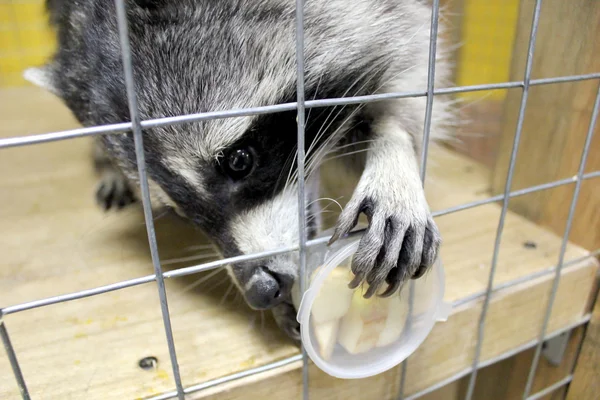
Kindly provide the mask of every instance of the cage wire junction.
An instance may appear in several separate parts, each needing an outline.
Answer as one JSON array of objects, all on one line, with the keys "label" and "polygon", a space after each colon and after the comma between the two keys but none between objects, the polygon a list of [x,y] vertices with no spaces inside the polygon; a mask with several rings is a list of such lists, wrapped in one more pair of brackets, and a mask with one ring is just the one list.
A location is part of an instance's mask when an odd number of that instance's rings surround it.
[{"label": "cage wire junction", "polygon": [[[412,97],[427,97],[420,168],[421,178],[425,182],[432,111],[434,96],[500,89],[521,88],[522,92],[516,130],[503,194],[437,211],[431,214],[436,217],[500,201],[502,205],[495,241],[486,291],[453,302],[453,308],[478,298],[483,298],[483,307],[480,315],[475,352],[471,367],[445,380],[409,396],[404,395],[407,363],[402,364],[399,399],[410,400],[416,399],[470,373],[466,400],[472,400],[478,370],[526,349],[536,347],[522,399],[527,400],[538,399],[570,383],[573,371],[561,380],[536,393],[530,394],[544,341],[588,322],[589,315],[557,332],[548,335],[548,324],[563,269],[575,264],[583,259],[600,254],[598,250],[577,259],[565,261],[565,254],[580,191],[583,181],[600,177],[600,171],[584,173],[591,143],[600,110],[600,72],[531,80],[531,75],[542,0],[536,0],[531,27],[525,70],[523,80],[510,82],[441,88],[434,88],[436,50],[439,15],[439,0],[433,0],[431,20],[427,87],[422,91],[390,93],[351,97],[305,100],[304,85],[304,63],[303,0],[296,0],[296,29],[297,97],[296,102],[250,108],[182,115],[140,121],[135,91],[125,5],[123,0],[115,0],[122,57],[131,122],[89,127],[49,133],[0,139],[0,149],[102,134],[133,132],[144,214],[154,274],[94,288],[0,308],[0,335],[23,400],[31,398],[6,326],[4,316],[36,308],[83,298],[152,282],[156,282],[176,390],[149,398],[149,400],[183,399],[188,394],[301,361],[303,365],[303,399],[309,398],[308,359],[305,351],[295,356],[188,387],[183,386],[173,337],[164,279],[179,277],[218,268],[230,263],[264,258],[289,252],[298,252],[300,263],[300,286],[303,291],[306,283],[306,252],[309,247],[328,242],[329,236],[307,241],[304,190],[304,179],[298,179],[299,216],[299,241],[297,245],[258,253],[239,256],[170,271],[163,272],[159,258],[144,158],[142,129],[224,118],[298,110],[297,150],[298,176],[304,177],[305,157],[304,147],[305,109],[312,108],[363,103]],[[529,91],[532,86],[580,81],[598,79],[599,85],[577,173],[572,177],[513,191],[511,189]],[[494,278],[508,205],[511,198],[570,184],[575,185],[557,262],[554,267],[494,287]],[[491,297],[495,292],[549,274],[554,274],[552,285],[542,325],[537,339],[490,360],[480,361],[486,319]]]}]

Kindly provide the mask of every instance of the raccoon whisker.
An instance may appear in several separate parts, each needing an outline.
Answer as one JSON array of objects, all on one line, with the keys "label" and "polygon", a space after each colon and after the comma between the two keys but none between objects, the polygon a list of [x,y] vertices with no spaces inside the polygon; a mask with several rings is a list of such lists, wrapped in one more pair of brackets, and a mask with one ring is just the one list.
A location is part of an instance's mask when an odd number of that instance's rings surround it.
[{"label": "raccoon whisker", "polygon": [[[376,75],[376,73],[382,70],[386,67],[385,60],[381,59],[380,58],[379,63],[375,62],[372,67],[367,69],[355,79],[353,83],[348,87],[341,97],[344,98],[367,74],[371,74],[370,78],[363,83],[354,93],[352,96],[356,96]],[[342,111],[346,108],[347,104],[343,105],[331,122],[331,123],[327,124],[329,120],[338,106],[334,106],[331,110],[329,114],[309,147],[307,151],[307,155],[309,155],[314,146],[317,145],[320,138],[327,130],[331,124],[339,115]]]},{"label": "raccoon whisker", "polygon": [[370,149],[362,149],[354,151],[345,153],[344,153],[329,157],[325,158],[324,158],[322,162],[324,163],[331,160],[341,158],[343,157],[361,153],[364,152],[366,152]]},{"label": "raccoon whisker", "polygon": [[[319,160],[320,157],[324,156],[323,152],[327,152],[329,150],[326,150],[331,142],[336,138],[338,132],[344,127],[347,122],[366,106],[366,102],[359,105],[339,126],[333,134],[329,135],[328,139],[320,147],[320,156],[318,151],[317,153],[318,157],[314,157],[313,156],[314,160]],[[388,79],[380,84],[379,87],[372,93],[377,93],[383,87],[388,83],[403,74],[416,67],[418,65],[416,64],[398,72]],[[357,95],[362,89],[372,78],[375,74],[373,73],[372,77],[366,82],[356,91],[354,95]],[[327,126],[323,132],[327,131],[333,122],[333,120]],[[336,117],[342,112],[345,106],[338,113]],[[314,139],[316,140],[312,143],[316,143],[318,139]],[[310,176],[310,171],[307,175]],[[309,163],[313,160],[309,160]]]},{"label": "raccoon whisker", "polygon": [[312,215],[319,215],[319,213],[324,212],[335,212],[330,210],[329,211],[329,207],[333,204],[331,203],[330,203],[322,209],[316,212],[312,213]]},{"label": "raccoon whisker", "polygon": [[[324,74],[324,72],[322,72],[317,83],[316,90],[315,88],[315,93],[312,100],[315,100],[317,96],[319,87],[323,76]],[[309,122],[312,109],[311,107],[308,111],[308,113],[306,119],[306,125]]]},{"label": "raccoon whisker", "polygon": [[313,218],[322,214],[332,213],[336,211],[337,210],[321,210],[319,211],[314,213],[309,217],[306,219],[311,220]]},{"label": "raccoon whisker", "polygon": [[[342,129],[349,120],[358,114],[358,112],[362,110],[366,105],[362,104],[355,109],[339,126],[325,141],[318,149],[316,153],[313,154],[318,157],[311,157],[309,160],[309,168],[311,163],[313,159],[319,159],[318,155],[325,149],[329,149],[330,144],[335,140],[337,143],[338,138],[337,135]],[[323,131],[323,133],[327,131],[335,119],[343,111],[343,107],[335,117]],[[312,153],[309,157],[313,155]]]},{"label": "raccoon whisker", "polygon": [[[323,146],[320,148],[318,153],[314,155],[314,159],[311,159],[308,171],[308,177],[312,174],[313,170],[317,168],[317,165],[321,165],[321,161],[325,156],[333,151],[333,148],[329,148],[328,143],[329,142],[325,142]],[[337,129],[330,137],[335,137],[338,131],[342,129],[349,120],[354,117],[354,115],[362,110],[366,105],[362,105],[356,109],[355,112],[348,116],[348,117]],[[358,122],[348,129],[347,130],[349,131],[353,129],[361,123]]]},{"label": "raccoon whisker", "polygon": [[[333,119],[323,130],[323,127],[328,121],[336,107],[334,107],[316,136],[315,139],[307,151],[307,156],[311,151],[312,147],[316,144],[322,135],[328,130],[331,125],[347,105],[344,105]],[[415,64],[407,68],[398,72],[380,84],[378,88],[373,91],[373,93],[377,93],[383,87],[390,82],[419,65],[420,64]],[[371,73],[371,77],[358,89],[356,91],[353,96],[358,95],[363,88],[375,77],[375,68],[380,68],[380,71],[386,67],[384,60],[381,60],[381,66],[375,63],[372,68],[365,71],[366,72]],[[349,90],[366,74],[361,74],[342,96],[345,97]],[[418,33],[424,25],[423,25],[403,44],[405,45],[409,43]],[[357,108],[362,109],[367,103],[363,103]],[[343,124],[339,125],[343,127]],[[334,135],[330,135],[332,138]],[[335,132],[339,131],[339,129]]]},{"label": "raccoon whisker", "polygon": [[305,206],[308,207],[316,202],[323,200],[327,200],[331,202],[331,203],[335,203],[340,209],[341,212],[343,209],[343,208],[340,203],[336,200],[332,198],[328,198],[324,197],[325,198],[320,198],[312,201]]},{"label": "raccoon whisker", "polygon": [[211,293],[212,292],[217,288],[218,288],[227,282],[232,282],[228,275],[224,277],[219,281],[213,284],[211,282],[211,286],[206,290],[203,290],[202,293],[207,294]]},{"label": "raccoon whisker", "polygon": [[216,253],[207,253],[191,256],[184,257],[174,258],[163,260],[161,260],[161,265],[168,265],[180,263],[189,261],[200,260],[216,257],[217,259],[220,255],[219,254],[215,252]]},{"label": "raccoon whisker", "polygon": [[[296,169],[290,169],[288,176],[288,181],[286,182],[285,189],[287,189],[288,188],[290,184],[297,181],[298,175],[297,167]],[[307,157],[305,167],[305,171],[307,171],[309,162],[309,160]],[[297,157],[297,149],[295,153]],[[308,177],[308,174],[305,175]]]},{"label": "raccoon whisker", "polygon": [[448,106],[453,106],[460,105],[456,110],[458,112],[463,111],[474,105],[476,105],[484,101],[490,97],[495,92],[501,89],[495,89],[497,90],[492,90],[480,96],[475,99],[470,100],[462,99],[455,99],[447,101]]},{"label": "raccoon whisker", "polygon": [[225,282],[233,282],[228,274],[224,273],[224,276],[222,280],[217,284],[216,284],[217,286]]},{"label": "raccoon whisker", "polygon": [[354,110],[340,125],[327,139],[312,156],[308,161],[307,172],[307,177],[310,177],[319,164],[322,157],[325,154],[330,150],[330,144],[335,140],[340,139],[336,137],[337,135],[349,120],[351,119],[365,107],[365,104],[362,104]]},{"label": "raccoon whisker", "polygon": [[[318,159],[325,156],[327,147],[330,143],[330,139],[334,138],[341,129],[343,128],[347,121],[366,106],[366,103],[362,103],[347,119],[338,127],[334,133],[330,135],[328,139],[320,148],[324,154],[318,154],[317,153],[318,157],[314,157],[314,161],[309,159],[309,164],[319,164]],[[397,78],[403,74],[420,65],[419,64],[415,64],[398,72],[388,79],[380,84],[379,87],[372,93],[376,93],[389,82]],[[317,167],[312,167],[309,165],[307,176],[310,176],[313,171]],[[415,33],[412,37],[413,37],[417,34]]]},{"label": "raccoon whisker", "polygon": [[[381,70],[385,68],[386,64],[384,59],[380,59],[380,64],[376,63],[373,64],[372,68],[368,69],[354,81],[342,96],[342,98],[346,96],[351,89],[369,72],[372,76],[357,89],[353,96],[358,95],[363,88],[375,77],[376,67]],[[336,107],[333,108],[321,127],[307,151],[307,157],[309,156],[315,145],[317,145],[321,137],[329,128],[335,120],[343,111],[347,105],[346,103],[338,112],[331,122],[328,122]],[[396,78],[419,65],[418,63],[395,74],[381,84],[373,93],[376,93],[385,85]],[[415,32],[412,36],[407,39],[402,45],[408,45],[426,24],[422,24]],[[357,108],[361,109],[367,104],[363,103]],[[336,134],[332,134],[329,138],[333,138]],[[337,129],[335,133],[336,133],[341,129]],[[339,126],[342,127],[343,123]]]},{"label": "raccoon whisker", "polygon": [[359,145],[369,143],[377,141],[373,139],[369,139],[367,140],[359,141],[343,145],[338,146],[331,149],[331,152],[335,152],[345,148]]},{"label": "raccoon whisker", "polygon": [[[326,148],[333,140],[340,139],[336,137],[337,133],[341,131],[345,124],[347,122],[357,114],[361,110],[366,107],[365,102],[356,107],[349,117],[345,119],[343,123],[340,124],[333,134],[329,135],[328,138],[323,145],[319,146],[319,148]],[[327,124],[329,117],[327,119],[323,124],[317,136],[313,142],[316,146],[321,137],[328,131],[331,126],[348,105],[346,104],[339,110],[333,119]],[[356,92],[353,96],[357,95],[372,78],[370,78],[369,81],[365,82]],[[306,154],[310,156],[310,151]]]},{"label": "raccoon whisker", "polygon": [[[290,184],[297,181],[298,173],[297,168],[291,168],[288,174],[288,178],[285,185],[284,190],[288,188]],[[306,171],[307,171],[309,164],[310,159],[306,157],[305,170]],[[297,149],[295,152],[294,162],[294,164],[297,159]],[[308,177],[308,174],[305,175]]]},{"label": "raccoon whisker", "polygon": [[[319,153],[314,155],[314,159],[312,159],[308,169],[307,170],[307,177],[310,177],[318,168],[320,166],[326,161],[325,157],[329,154],[337,152],[332,148],[328,148],[325,146],[323,146]],[[359,122],[352,126],[349,130],[353,129],[361,123]],[[357,112],[361,110],[358,108]],[[363,150],[368,150],[367,148]]]},{"label": "raccoon whisker", "polygon": [[331,210],[324,210],[326,211],[321,211],[317,213],[312,214],[312,215],[307,218],[307,222],[310,222],[317,218],[316,217],[321,215],[324,214],[330,214],[335,212]]},{"label": "raccoon whisker", "polygon": [[407,38],[401,45],[404,46],[410,43],[416,36],[425,26],[429,26],[429,23],[425,24],[421,24],[413,34],[413,35]]},{"label": "raccoon whisker", "polygon": [[[307,223],[312,221],[323,214],[330,214],[335,212],[338,210],[329,210],[329,207],[334,203],[330,203],[325,207],[316,212],[312,213],[311,214],[307,219]],[[340,208],[341,210],[341,206],[340,204],[336,202]],[[339,215],[341,211],[337,213]]]},{"label": "raccoon whisker", "polygon": [[[288,173],[288,176],[286,180],[286,183],[283,190],[284,192],[288,190],[290,183],[293,182],[294,170],[293,168],[294,162],[293,162]],[[297,154],[297,150],[295,153]]]},{"label": "raccoon whisker", "polygon": [[[351,146],[342,146],[340,147],[333,148],[324,154],[323,153],[322,159],[320,165],[324,164],[324,163],[330,159],[330,158],[327,156],[332,155],[344,154],[340,151],[346,148]],[[361,123],[357,123],[351,128],[349,129],[353,129]],[[368,148],[367,147],[363,147],[359,149],[362,150],[368,150]],[[367,142],[369,141],[364,141]]]},{"label": "raccoon whisker", "polygon": [[191,251],[209,249],[214,249],[214,245],[210,244],[206,244],[208,245],[194,245],[185,247],[183,250],[187,251]]},{"label": "raccoon whisker", "polygon": [[338,140],[337,133],[344,127],[346,123],[365,107],[365,104],[362,104],[354,110],[326,140],[319,147],[316,152],[310,155],[309,156],[307,161],[306,176],[310,177],[318,164],[320,163],[318,161],[321,157],[322,153],[326,151],[330,148],[330,144],[335,140]]},{"label": "raccoon whisker", "polygon": [[[343,98],[359,83],[362,78],[368,74],[371,74],[370,78],[365,81],[355,92],[353,96],[357,95],[370,82],[376,75],[377,69],[382,70],[386,67],[385,62],[381,59],[381,65],[375,63],[370,69],[366,69],[362,74],[358,76],[355,80],[347,89],[341,97]],[[307,152],[307,156],[310,154],[313,147],[317,145],[322,135],[325,134],[331,125],[336,119],[343,111],[348,105],[345,103],[337,113],[333,119],[329,123],[329,120],[337,107],[333,107],[330,112],[323,124],[317,133]]]},{"label": "raccoon whisker", "polygon": [[179,296],[193,289],[212,278],[222,271],[221,269],[215,269],[215,270],[200,278],[194,282],[188,285],[181,290],[173,294],[173,296]]},{"label": "raccoon whisker", "polygon": [[[296,160],[297,156],[297,146],[294,146],[294,150],[290,154],[287,159],[278,178],[277,182],[275,186],[277,188],[279,181],[283,175],[291,158],[291,164],[289,168],[287,179],[283,191],[287,190],[288,187],[291,182],[290,180]],[[308,109],[308,114],[305,121],[306,125],[306,129],[308,129],[312,126],[309,122],[311,113],[313,108],[312,107]],[[312,100],[315,100],[318,94],[318,90],[323,76],[323,72],[319,77],[315,91],[315,93]],[[309,145],[309,152],[312,145],[312,142],[310,147]]]},{"label": "raccoon whisker", "polygon": [[240,292],[236,290],[235,292],[234,290],[234,296],[232,302],[236,302],[240,300],[240,299],[243,300],[243,298]]},{"label": "raccoon whisker", "polygon": [[334,199],[326,197],[320,197],[322,198],[315,199],[310,202],[306,204],[306,207],[308,207],[313,204],[319,201],[326,200],[330,200],[331,202],[335,202],[337,203],[336,199]]},{"label": "raccoon whisker", "polygon": [[[167,209],[155,215],[153,215],[153,221],[156,221],[160,219],[169,213],[169,210]],[[144,225],[145,227],[145,222],[141,222],[140,225]]]},{"label": "raccoon whisker", "polygon": [[286,170],[288,164],[289,164],[289,168],[287,178],[283,189],[284,193],[287,189],[290,181],[290,175],[292,174],[296,159],[295,155],[297,155],[297,146],[294,146],[294,148],[290,153],[287,158],[277,180],[274,191],[277,187]]},{"label": "raccoon whisker", "polygon": [[253,317],[249,318],[248,328],[247,332],[253,331],[255,323],[257,319],[258,318],[257,313],[252,313],[251,316]]},{"label": "raccoon whisker", "polygon": [[458,141],[462,142],[461,137],[466,138],[488,138],[494,136],[494,133],[490,132],[480,132],[482,133],[474,132],[460,132],[455,134],[459,137],[446,140],[450,142]]},{"label": "raccoon whisker", "polygon": [[161,213],[157,214],[159,215],[154,216],[153,220],[156,221],[161,218],[167,215],[168,214],[170,210],[168,209],[167,209]]},{"label": "raccoon whisker", "polygon": [[219,303],[219,306],[222,306],[226,300],[230,293],[234,285],[233,282],[230,282],[230,284],[228,288],[222,298]]},{"label": "raccoon whisker", "polygon": [[[316,146],[318,146],[319,141],[322,137],[322,136],[326,134],[327,130],[330,126],[343,111],[348,105],[343,105],[342,107],[338,106],[332,106],[331,110],[323,123],[317,132],[306,153],[306,157],[309,158]],[[343,98],[346,96],[347,92],[341,97]],[[339,110],[334,115],[334,111]],[[330,123],[330,118],[333,117]]]},{"label": "raccoon whisker", "polygon": [[[347,105],[344,105],[337,113],[333,119],[328,125],[327,123],[337,107],[333,107],[308,149],[306,153],[307,161],[307,177],[311,175],[310,172],[313,157],[311,157],[312,151],[320,139],[327,131],[336,118],[341,114]],[[385,66],[385,65],[374,64],[372,68],[368,69],[355,80],[346,90],[342,97],[345,97],[352,88],[368,73],[372,73],[371,77],[359,88],[355,91],[354,95],[358,94],[373,78],[375,75],[375,68],[381,67],[382,70]],[[358,111],[363,109],[366,104],[362,104],[357,107],[357,110],[353,111],[349,117],[345,119],[338,129],[331,135],[327,139],[318,149],[325,148],[334,140],[336,135],[341,129],[347,121],[354,117]],[[288,187],[290,183],[297,180],[297,169],[290,179],[289,174],[284,190]],[[289,170],[292,172],[293,168]]]}]

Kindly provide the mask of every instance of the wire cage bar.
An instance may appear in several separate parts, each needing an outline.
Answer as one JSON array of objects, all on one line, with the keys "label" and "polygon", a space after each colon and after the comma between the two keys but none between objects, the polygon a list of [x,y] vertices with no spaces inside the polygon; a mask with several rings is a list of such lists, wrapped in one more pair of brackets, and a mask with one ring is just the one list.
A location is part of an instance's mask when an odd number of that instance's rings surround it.
[{"label": "wire cage bar", "polygon": [[126,89],[130,117],[134,139],[135,150],[143,207],[144,216],[153,267],[155,272],[155,279],[157,283],[162,316],[173,374],[179,400],[184,400],[183,385],[181,379],[171,324],[164,278],[160,261],[156,236],[147,176],[142,132],[135,88],[131,51],[129,39],[127,13],[124,0],[115,0],[117,20]]},{"label": "wire cage bar", "polygon": [[[128,31],[127,12],[124,0],[115,0],[121,50],[130,117],[130,122],[121,123],[0,139],[0,149],[105,134],[119,134],[133,131],[144,214],[154,274],[93,288],[0,308],[0,335],[23,400],[31,398],[4,320],[6,315],[110,292],[156,281],[163,322],[176,389],[150,399],[157,400],[176,398],[183,400],[185,395],[302,361],[303,398],[307,400],[309,395],[308,358],[303,348],[301,354],[199,384],[184,387],[179,370],[166,293],[165,279],[184,276],[225,266],[230,263],[259,259],[297,251],[299,256],[301,291],[306,288],[306,252],[311,247],[329,241],[329,236],[308,240],[306,233],[305,192],[305,109],[322,107],[369,103],[384,100],[426,96],[426,104],[420,164],[421,180],[425,182],[434,96],[500,89],[523,88],[514,140],[503,194],[433,212],[433,216],[437,217],[497,202],[503,202],[495,240],[488,283],[485,291],[454,302],[453,308],[478,298],[484,298],[484,304],[480,315],[475,353],[471,367],[446,380],[405,398],[407,362],[402,363],[398,399],[416,399],[450,382],[470,374],[466,400],[472,400],[478,370],[526,349],[536,348],[523,396],[524,400],[536,400],[570,383],[573,378],[572,374],[536,393],[530,394],[538,365],[543,342],[561,332],[548,333],[548,325],[562,272],[582,259],[564,261],[565,254],[582,183],[586,180],[600,178],[600,171],[585,173],[585,167],[600,108],[600,84],[597,94],[577,174],[572,177],[513,191],[511,189],[527,103],[529,89],[533,86],[592,80],[600,81],[600,72],[587,74],[535,79],[531,77],[537,30],[540,22],[541,0],[536,0],[531,27],[525,71],[522,81],[441,88],[435,88],[435,65],[439,18],[439,0],[433,0],[431,19],[427,87],[421,91],[401,92],[312,100],[305,100],[304,71],[304,0],[296,0],[296,79],[297,97],[295,102],[257,107],[172,116],[141,121],[138,110]],[[239,256],[163,272],[159,257],[146,172],[142,133],[144,129],[217,119],[274,113],[297,110],[298,226],[299,239],[297,245],[284,248]],[[575,185],[557,264],[544,271],[494,286],[494,279],[502,236],[510,199],[516,197],[571,184]],[[489,360],[480,361],[485,329],[485,323],[491,297],[497,291],[548,274],[554,274],[551,291],[538,338],[518,348]],[[566,331],[589,322],[589,316],[562,330]],[[598,250],[583,258],[597,256]]]},{"label": "wire cage bar", "polygon": [[526,397],[526,400],[536,400],[540,399],[567,385],[572,381],[573,377],[574,376],[570,375],[561,380],[536,393],[532,396]]},{"label": "wire cage bar", "polygon": [[[32,309],[97,295],[144,284],[154,281],[157,277],[153,274],[90,289],[69,293],[5,307],[0,309],[0,315],[7,315]],[[273,250],[228,258],[183,268],[163,272],[164,278],[172,278],[185,276],[218,268],[231,263],[261,259],[298,250],[298,246],[294,246]],[[434,218],[497,202],[503,200],[506,195],[503,194],[433,212]],[[510,198],[521,196],[574,183],[578,180],[576,176],[507,193]],[[323,236],[318,238],[307,241],[307,248],[327,242],[331,236]],[[600,171],[595,171],[582,175],[581,180],[583,181],[600,177]],[[360,234],[364,230],[356,230],[351,234]],[[587,257],[591,257],[596,253],[593,253]]]},{"label": "wire cage bar", "polygon": [[[266,114],[288,111],[297,109],[297,102],[229,110],[206,112],[145,120],[140,122],[142,128],[147,129],[209,120]],[[0,149],[33,144],[39,144],[54,141],[97,135],[123,133],[131,131],[132,127],[131,121],[113,124],[79,128],[40,134],[34,134],[0,139]],[[428,96],[426,91],[409,91],[407,92],[393,92],[381,94],[312,100],[305,100],[305,108],[314,108],[367,103],[393,99]],[[444,95],[493,90],[507,89],[523,87],[524,82],[520,81],[511,82],[450,87],[448,88],[434,89],[433,95]],[[600,79],[600,73],[594,73],[538,79],[531,80],[529,86],[536,86],[549,84],[574,82],[579,81]]]},{"label": "wire cage bar", "polygon": [[0,336],[11,366],[12,371],[18,385],[21,396],[24,400],[30,400],[31,398],[28,390],[13,346],[10,339],[4,320],[0,318]]},{"label": "wire cage bar", "polygon": [[[439,0],[433,0],[431,15],[430,38],[428,60],[428,70],[426,100],[426,106],[424,120],[422,146],[420,158],[420,174],[422,185],[425,186],[426,173],[432,115],[434,97],[435,75],[435,66],[439,18],[439,10],[440,4]],[[408,358],[401,365],[399,392],[398,390],[398,400],[402,400],[404,396],[408,366]],[[414,296],[415,292],[414,283],[411,279],[409,286],[409,316],[412,316],[414,305]]]},{"label": "wire cage bar", "polygon": [[[306,265],[307,236],[306,229],[305,168],[305,97],[304,68],[304,0],[296,0],[296,51],[297,109],[297,160],[298,182],[298,216],[299,278],[299,286],[302,294],[306,289],[307,276]],[[302,365],[303,399],[308,400],[309,396],[309,369],[308,356],[305,348],[301,344]]]},{"label": "wire cage bar", "polygon": [[[478,326],[477,341],[473,360],[473,364],[466,396],[465,400],[471,400],[474,392],[478,368],[483,342],[485,331],[485,323],[491,297],[500,248],[501,240],[510,199],[509,195],[504,197],[495,240],[486,294]],[[534,53],[541,7],[541,0],[536,0],[528,47],[528,51],[523,83],[524,82],[515,135],[512,148],[504,191],[509,193],[511,188],[523,126],[530,84]]]},{"label": "wire cage bar", "polygon": [[[543,345],[556,295],[561,276],[561,271],[564,266],[564,258],[573,221],[581,188],[581,179],[576,182],[564,233],[561,245],[558,262],[545,314],[539,336],[534,356],[523,395],[523,399],[527,399],[532,387]],[[597,121],[598,115],[600,111],[600,84],[599,86],[583,149],[577,175],[579,178],[583,176]]]}]

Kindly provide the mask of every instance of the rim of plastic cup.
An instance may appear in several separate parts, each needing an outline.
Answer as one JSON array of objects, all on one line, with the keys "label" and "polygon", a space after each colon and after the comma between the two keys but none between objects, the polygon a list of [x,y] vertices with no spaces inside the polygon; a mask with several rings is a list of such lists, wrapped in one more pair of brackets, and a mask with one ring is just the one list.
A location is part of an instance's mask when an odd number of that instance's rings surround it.
[{"label": "rim of plastic cup", "polygon": [[301,337],[303,345],[312,361],[322,370],[331,376],[342,379],[358,379],[370,377],[384,372],[400,364],[413,353],[429,335],[437,321],[445,321],[451,310],[451,306],[443,301],[445,290],[445,275],[439,256],[434,265],[432,272],[438,274],[441,289],[436,294],[434,316],[425,326],[422,330],[425,334],[409,346],[409,351],[405,352],[405,356],[397,359],[387,358],[373,364],[361,370],[349,370],[332,365],[323,360],[313,346],[310,333],[310,311],[313,303],[327,276],[346,259],[356,252],[359,246],[360,238],[342,248],[330,256],[328,252],[323,266],[319,270],[303,295],[298,308],[297,319],[301,326]]}]

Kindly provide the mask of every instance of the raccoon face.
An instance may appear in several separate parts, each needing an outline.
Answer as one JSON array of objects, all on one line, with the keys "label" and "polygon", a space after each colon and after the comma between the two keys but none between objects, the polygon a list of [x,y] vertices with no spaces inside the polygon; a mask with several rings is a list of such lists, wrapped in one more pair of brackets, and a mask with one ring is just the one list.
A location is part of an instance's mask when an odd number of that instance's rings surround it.
[{"label": "raccoon face", "polygon": [[[195,1],[135,0],[128,3],[129,34],[136,91],[141,119],[148,119],[287,103],[296,100],[295,4],[287,0],[250,1],[246,0]],[[149,181],[156,196],[204,230],[220,248],[225,257],[297,245],[298,236],[298,201],[296,169],[297,124],[295,110],[273,114],[209,120],[144,130],[144,144]],[[426,7],[418,6],[413,1],[357,0],[349,8],[347,0],[309,0],[305,7],[305,82],[307,99],[335,98],[373,94],[400,71],[409,71],[399,88],[409,89],[426,65],[427,29],[421,29],[430,18]],[[129,120],[114,3],[97,0],[78,1],[76,9],[70,2],[52,2],[51,19],[58,28],[59,48],[53,60],[38,80],[60,95],[83,125],[102,125]],[[288,254],[266,259],[231,265],[230,274],[253,308],[269,308],[287,299],[292,285],[298,274],[295,254]],[[317,196],[315,180],[318,161],[332,145],[358,122],[368,120],[365,109],[357,105],[315,108],[307,112],[306,149],[311,176],[307,182],[307,205]],[[103,140],[108,153],[133,180],[137,178],[134,144],[132,134],[106,135]],[[410,75],[410,68],[420,63],[417,75]],[[308,221],[313,221],[313,209],[308,209]],[[309,232],[314,235],[316,227],[309,224]]]}]

